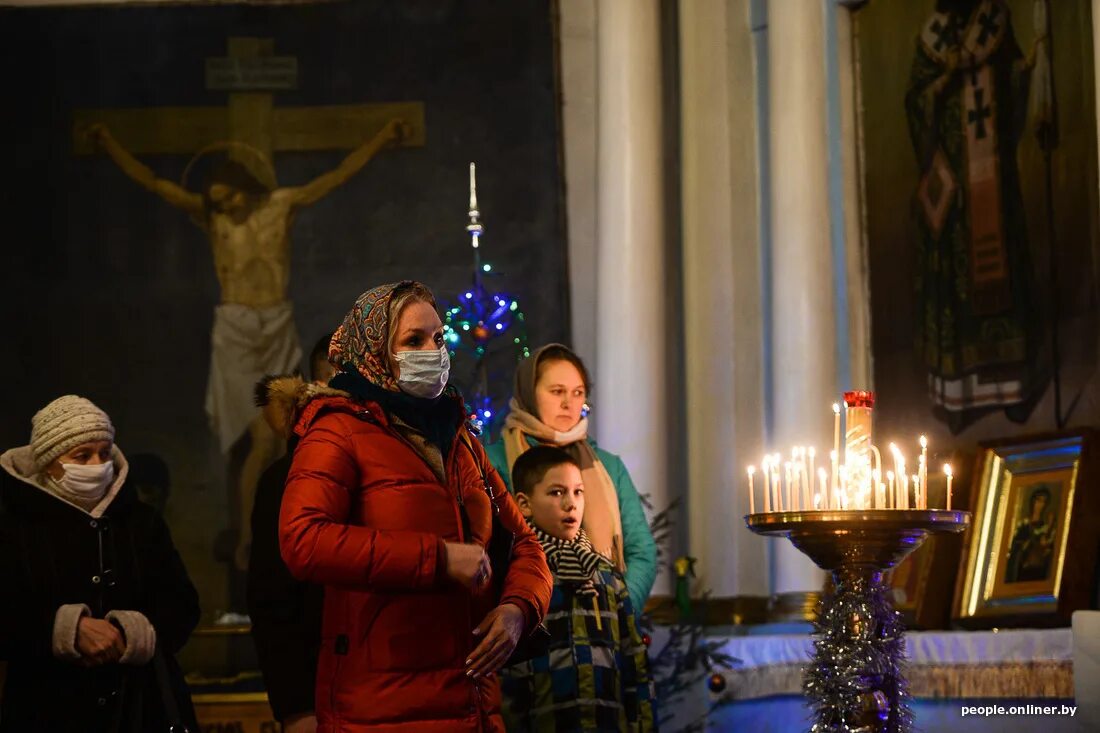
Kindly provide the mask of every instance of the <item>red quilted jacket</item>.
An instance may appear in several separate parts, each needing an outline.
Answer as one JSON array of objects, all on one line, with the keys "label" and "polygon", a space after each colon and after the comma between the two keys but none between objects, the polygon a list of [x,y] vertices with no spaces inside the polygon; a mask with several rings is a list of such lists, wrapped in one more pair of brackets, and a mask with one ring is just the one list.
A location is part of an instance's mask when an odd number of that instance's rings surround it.
[{"label": "red quilted jacket", "polygon": [[[516,533],[514,553],[500,602],[513,602],[524,611],[529,632],[540,622],[549,602],[553,582],[541,548],[476,440],[470,441],[473,453],[456,438],[446,458],[446,486],[405,439],[392,429],[378,405],[341,396],[323,396],[306,404],[295,427],[301,438],[294,455],[281,510],[279,534],[282,556],[294,576],[326,586],[316,693],[320,733],[502,731],[499,683],[495,675],[476,682],[465,676],[465,661],[477,643],[472,631],[495,605],[491,590],[473,593],[452,583],[446,578],[444,541],[488,543],[491,532],[491,505],[482,485],[480,462],[499,497],[502,522]],[[472,537],[463,537],[458,506],[459,493],[470,517]]]}]

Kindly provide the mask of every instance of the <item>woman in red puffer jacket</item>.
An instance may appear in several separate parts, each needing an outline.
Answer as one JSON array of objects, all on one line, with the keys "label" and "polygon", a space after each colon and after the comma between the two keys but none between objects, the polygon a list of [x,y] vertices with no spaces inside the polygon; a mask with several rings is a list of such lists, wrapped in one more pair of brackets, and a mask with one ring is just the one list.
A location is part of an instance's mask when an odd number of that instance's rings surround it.
[{"label": "woman in red puffer jacket", "polygon": [[[495,675],[523,636],[538,627],[550,599],[552,580],[542,550],[477,441],[468,438],[461,395],[447,384],[449,361],[433,296],[423,284],[407,281],[375,288],[361,295],[332,340],[328,358],[339,371],[329,387],[301,406],[295,430],[300,437],[290,470],[280,515],[280,546],[285,562],[295,577],[325,585],[322,643],[316,688],[318,727],[320,733],[502,731],[499,683]],[[492,507],[483,476],[496,495],[502,523],[516,535],[512,559],[502,584],[493,583],[486,549],[492,532]]]}]

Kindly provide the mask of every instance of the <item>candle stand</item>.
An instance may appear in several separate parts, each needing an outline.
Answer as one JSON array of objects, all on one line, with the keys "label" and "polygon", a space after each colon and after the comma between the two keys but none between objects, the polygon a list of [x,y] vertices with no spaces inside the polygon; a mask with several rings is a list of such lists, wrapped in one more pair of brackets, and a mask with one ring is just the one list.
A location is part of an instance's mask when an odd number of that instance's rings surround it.
[{"label": "candle stand", "polygon": [[970,525],[970,512],[943,510],[867,509],[863,510],[775,512],[746,515],[747,528],[760,535],[786,537],[820,567],[832,573],[833,589],[824,596],[815,626],[815,650],[811,665],[804,671],[803,688],[814,709],[813,731],[849,731],[863,733],[897,733],[912,730],[912,720],[903,668],[904,649],[903,624],[889,601],[882,575],[919,546],[930,533],[958,533]]}]

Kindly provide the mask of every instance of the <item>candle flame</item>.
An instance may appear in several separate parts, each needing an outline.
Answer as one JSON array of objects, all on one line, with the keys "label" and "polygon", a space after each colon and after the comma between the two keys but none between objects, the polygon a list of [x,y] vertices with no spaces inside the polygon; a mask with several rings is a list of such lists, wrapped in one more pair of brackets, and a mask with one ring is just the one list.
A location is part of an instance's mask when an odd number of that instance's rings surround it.
[{"label": "candle flame", "polygon": [[925,436],[921,435],[919,439],[919,443],[920,443],[922,449],[927,448],[928,442]]},{"label": "candle flame", "polygon": [[747,472],[749,476],[750,476],[754,475],[755,471],[755,466],[751,465],[747,467]]},{"label": "candle flame", "polygon": [[945,464],[943,468],[944,474],[949,477],[953,475],[953,470],[951,464]]},{"label": "candle flame", "polygon": [[832,408],[834,414],[839,415],[840,411],[840,407],[838,403],[833,403]]}]

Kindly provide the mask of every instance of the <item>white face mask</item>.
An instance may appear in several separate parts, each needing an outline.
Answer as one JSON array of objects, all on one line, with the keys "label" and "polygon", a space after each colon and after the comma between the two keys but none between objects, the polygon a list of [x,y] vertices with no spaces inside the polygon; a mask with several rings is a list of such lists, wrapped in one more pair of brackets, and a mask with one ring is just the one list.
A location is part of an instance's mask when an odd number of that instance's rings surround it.
[{"label": "white face mask", "polygon": [[113,461],[108,461],[102,464],[61,464],[65,474],[57,482],[66,490],[76,496],[89,499],[102,497],[115,478]]},{"label": "white face mask", "polygon": [[434,399],[441,394],[448,381],[450,364],[448,351],[445,346],[437,350],[424,351],[416,350],[395,352],[394,356],[399,368],[398,386],[405,393],[416,397]]}]

